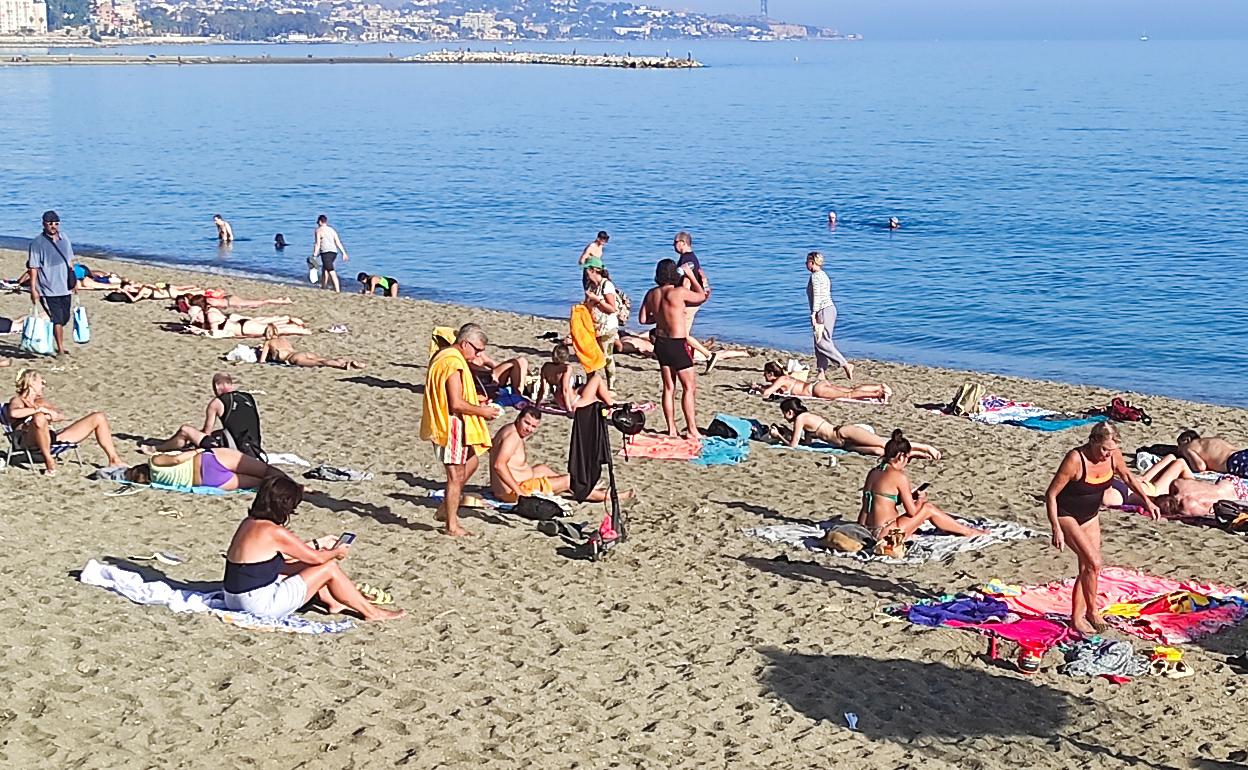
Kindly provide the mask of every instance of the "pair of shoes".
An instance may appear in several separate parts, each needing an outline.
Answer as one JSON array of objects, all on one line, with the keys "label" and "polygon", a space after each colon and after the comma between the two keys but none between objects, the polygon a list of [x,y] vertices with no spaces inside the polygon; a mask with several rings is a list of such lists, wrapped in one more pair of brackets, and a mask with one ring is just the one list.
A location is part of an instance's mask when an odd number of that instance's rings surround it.
[{"label": "pair of shoes", "polygon": [[394,603],[392,594],[386,590],[364,583],[357,586],[361,594],[374,605],[388,605]]},{"label": "pair of shoes", "polygon": [[1181,660],[1170,660],[1163,657],[1152,659],[1149,670],[1150,675],[1161,676],[1172,679],[1180,679],[1189,677],[1194,675],[1194,670],[1185,662]]}]

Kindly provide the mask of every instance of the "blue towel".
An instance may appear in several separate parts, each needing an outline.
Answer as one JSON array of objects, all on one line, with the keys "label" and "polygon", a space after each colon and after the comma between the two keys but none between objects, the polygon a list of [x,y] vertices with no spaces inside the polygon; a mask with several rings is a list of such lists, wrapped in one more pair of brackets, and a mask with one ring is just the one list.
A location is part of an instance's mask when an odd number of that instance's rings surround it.
[{"label": "blue towel", "polygon": [[166,491],[186,493],[209,496],[220,496],[238,494],[250,494],[256,491],[250,489],[224,490],[214,487],[205,486],[183,487],[155,483],[150,485],[151,488]]},{"label": "blue towel", "polygon": [[1047,432],[1054,432],[1105,421],[1107,417],[1103,415],[1099,415],[1087,417],[1063,417],[1059,415],[1033,417],[1018,421],[1008,421],[1006,424]]},{"label": "blue towel", "polygon": [[700,465],[726,465],[737,464],[748,458],[749,452],[748,439],[729,439],[714,437],[703,437],[701,455],[690,462]]},{"label": "blue towel", "polygon": [[931,626],[943,625],[950,620],[966,623],[980,623],[1003,619],[1009,614],[1009,608],[1005,603],[997,599],[989,598],[978,599],[971,597],[959,597],[954,600],[933,604],[916,604],[907,609],[907,619],[918,625]]}]

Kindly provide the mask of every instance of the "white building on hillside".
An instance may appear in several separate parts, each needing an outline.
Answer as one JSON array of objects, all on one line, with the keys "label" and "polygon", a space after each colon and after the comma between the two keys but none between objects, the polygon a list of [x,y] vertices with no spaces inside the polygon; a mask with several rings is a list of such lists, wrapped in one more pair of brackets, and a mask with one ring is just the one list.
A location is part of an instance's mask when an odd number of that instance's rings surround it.
[{"label": "white building on hillside", "polygon": [[0,0],[0,35],[42,34],[46,34],[48,30],[47,19],[47,9],[44,0]]}]

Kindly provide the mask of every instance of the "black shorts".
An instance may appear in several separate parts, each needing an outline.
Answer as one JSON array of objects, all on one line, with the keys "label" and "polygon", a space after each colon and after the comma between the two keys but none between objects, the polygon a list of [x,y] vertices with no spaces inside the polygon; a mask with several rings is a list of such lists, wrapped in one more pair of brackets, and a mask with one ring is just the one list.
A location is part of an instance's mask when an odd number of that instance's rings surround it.
[{"label": "black shorts", "polygon": [[321,252],[319,255],[322,265],[323,272],[334,272],[335,270],[334,263],[337,256],[337,252]]},{"label": "black shorts", "polygon": [[40,303],[49,316],[53,326],[66,326],[70,323],[72,306],[71,295],[61,296],[40,296]]},{"label": "black shorts", "polygon": [[693,367],[693,362],[689,347],[685,338],[672,338],[656,337],[654,341],[654,349],[655,355],[660,364],[661,368],[670,368],[674,373]]},{"label": "black shorts", "polygon": [[199,443],[198,448],[205,450],[210,450],[214,448],[223,448],[229,446],[228,438],[223,430],[218,430],[206,435]]}]

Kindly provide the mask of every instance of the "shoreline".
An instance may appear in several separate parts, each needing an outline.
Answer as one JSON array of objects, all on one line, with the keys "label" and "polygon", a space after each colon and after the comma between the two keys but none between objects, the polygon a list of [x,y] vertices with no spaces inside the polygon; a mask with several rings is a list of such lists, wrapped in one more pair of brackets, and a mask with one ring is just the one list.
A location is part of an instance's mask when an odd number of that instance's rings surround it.
[{"label": "shoreline", "polygon": [[[1162,399],[1223,409],[1248,409],[1248,405],[1210,401],[1183,396],[1119,388],[1095,382],[1063,380],[1017,374],[985,368],[981,369],[951,365],[914,362],[899,357],[858,357],[851,360],[886,364],[925,370],[943,375],[960,376],[969,382],[987,378],[1022,383],[1036,383],[1048,386],[1078,388],[1109,394],[1105,400],[1119,394],[1138,404],[1144,399]],[[296,288],[309,288],[306,280],[269,273],[166,261],[158,256],[118,253],[90,243],[74,249],[80,259],[101,260],[219,277],[223,280],[238,279]],[[567,318],[535,312],[468,304],[413,292],[405,286],[401,290],[400,299],[496,312],[566,324]],[[782,363],[791,357],[813,363],[813,351],[792,349],[764,341],[739,339],[729,334],[712,334],[719,342],[740,348],[774,354]],[[20,247],[30,239],[9,235],[0,235],[0,257],[11,251],[15,260],[25,251]]]},{"label": "shoreline", "polygon": [[[874,457],[784,451],[755,444],[740,465],[714,466],[635,458],[614,463],[620,488],[638,490],[627,506],[631,538],[602,563],[573,560],[531,523],[490,510],[465,509],[465,526],[477,536],[453,540],[437,533],[434,517],[443,471],[418,432],[431,326],[479,322],[489,335],[489,355],[543,360],[547,319],[414,299],[397,301],[147,263],[91,257],[89,264],[147,281],[212,281],[248,298],[289,294],[295,304],[271,309],[304,318],[314,331],[345,322],[348,334],[316,333],[293,341],[298,350],[368,361],[362,372],[222,362],[221,356],[243,340],[198,338],[174,332],[168,302],[109,303],[97,292],[83,292],[93,339],[56,360],[18,357],[16,334],[3,338],[8,388],[21,365],[41,370],[53,405],[74,418],[98,409],[106,414],[123,460],[140,463],[135,444],[201,419],[213,372],[227,371],[258,398],[266,450],[374,473],[370,482],[318,483],[289,524],[301,539],[352,531],[358,537],[344,568],[351,578],[389,590],[409,618],[323,637],[254,633],[207,618],[140,606],[69,576],[91,559],[123,564],[166,550],[187,560],[178,567],[147,561],[150,576],[210,589],[222,580],[221,553],[250,504],[247,496],[211,497],[149,490],[122,497],[69,462],[51,479],[16,467],[0,474],[6,506],[6,569],[20,589],[0,595],[0,611],[14,618],[0,675],[9,695],[0,722],[4,763],[15,767],[128,766],[154,755],[166,766],[197,766],[208,755],[223,766],[393,766],[473,768],[660,767],[817,767],[834,760],[840,767],[963,766],[973,760],[986,770],[1117,766],[1125,755],[1156,766],[1177,766],[1196,756],[1220,761],[1242,742],[1214,733],[1237,713],[1230,695],[1242,680],[1222,662],[1242,649],[1244,625],[1184,648],[1193,679],[1140,678],[1128,685],[1060,676],[1055,652],[1033,677],[984,662],[982,638],[951,629],[924,630],[881,616],[880,606],[963,590],[994,577],[1015,585],[1070,577],[1075,561],[1041,536],[917,566],[857,562],[745,537],[743,528],[855,516]],[[808,402],[811,410],[839,423],[868,423],[883,435],[898,427],[945,452],[940,462],[915,461],[908,471],[946,511],[1020,523],[1047,534],[1041,495],[1063,454],[1086,437],[1086,429],[1052,433],[981,424],[915,409],[913,403],[949,397],[965,375],[923,367],[862,360],[857,382],[888,381],[896,393],[891,405]],[[1209,529],[1108,511],[1103,513],[1105,564],[1242,587],[1248,584],[1248,557],[1239,538]],[[1125,449],[1171,439],[1185,426],[1248,440],[1248,411],[1150,397],[1154,425],[1120,424]],[[763,355],[727,362],[697,381],[700,425],[719,412],[779,422],[777,405],[738,390],[742,381],[759,379]],[[1106,394],[1086,387],[984,375],[988,389],[1056,408],[1075,408]],[[550,414],[528,442],[529,462],[562,466],[569,452],[569,419]],[[660,375],[653,360],[618,356],[620,400],[657,401]],[[30,306],[28,295],[0,293],[0,314],[12,317]],[[574,520],[597,525],[603,506],[578,505]],[[88,441],[82,460],[98,465],[104,454]],[[479,469],[467,487],[475,495],[489,478]],[[859,715],[860,731],[845,730],[843,713]],[[900,708],[917,693],[926,708]]]},{"label": "shoreline", "polygon": [[257,56],[148,55],[36,54],[11,55],[0,59],[0,67],[85,66],[147,66],[264,65],[441,64],[473,64],[563,66],[630,69],[692,69],[705,67],[702,63],[691,58],[683,59],[663,56],[597,55],[534,52],[530,51],[456,51],[442,50],[402,57],[386,56],[360,56],[306,57],[261,55]]}]

